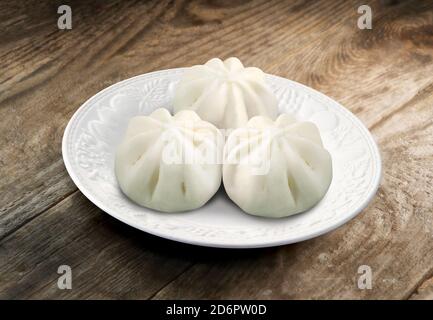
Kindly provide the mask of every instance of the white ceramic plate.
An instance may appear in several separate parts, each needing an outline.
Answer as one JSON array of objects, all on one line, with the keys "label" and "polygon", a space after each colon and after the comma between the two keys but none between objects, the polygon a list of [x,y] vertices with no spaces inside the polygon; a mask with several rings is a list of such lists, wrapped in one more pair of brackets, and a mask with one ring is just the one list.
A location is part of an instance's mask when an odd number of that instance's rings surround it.
[{"label": "white ceramic plate", "polygon": [[340,226],[358,214],[370,201],[378,188],[381,172],[381,162],[377,147],[370,133],[352,113],[330,98],[306,86],[277,76],[267,75],[267,81],[278,97],[280,111],[293,113],[297,119],[313,121],[319,127],[325,146],[331,154],[333,161],[333,179],[327,194],[318,205],[306,212],[283,219],[267,219],[247,215],[231,202],[222,189],[202,208],[186,213],[162,213],[141,207],[128,200],[119,189],[114,173],[114,152],[123,136],[130,118],[139,115],[145,115],[160,107],[172,108],[173,91],[184,69],[171,69],[137,76],[115,84],[98,93],[83,104],[72,117],[65,130],[62,147],[63,158],[68,172],[77,186],[86,197],[105,212],[129,225],[154,235],[177,241],[204,246],[235,248],[267,247],[297,242],[321,235]]}]

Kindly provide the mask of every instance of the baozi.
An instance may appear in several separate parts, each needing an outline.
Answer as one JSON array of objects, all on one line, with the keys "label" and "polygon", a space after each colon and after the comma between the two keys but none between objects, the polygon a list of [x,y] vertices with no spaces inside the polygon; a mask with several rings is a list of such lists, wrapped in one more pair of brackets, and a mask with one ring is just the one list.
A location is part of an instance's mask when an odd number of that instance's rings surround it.
[{"label": "baozi", "polygon": [[158,109],[148,116],[137,116],[130,120],[124,139],[118,148],[115,158],[115,173],[121,189],[133,201],[143,206],[160,211],[170,212],[190,210],[203,206],[215,193],[221,184],[221,160],[223,144],[223,138],[221,133],[214,125],[202,120],[195,112],[186,110],[180,112],[173,116],[165,109]]},{"label": "baozi", "polygon": [[287,114],[281,114],[275,122],[268,118],[259,116],[251,118],[245,127],[234,130],[228,137],[224,150],[223,183],[228,196],[242,209],[249,214],[268,217],[284,217],[304,211],[315,205],[326,193],[332,178],[332,166],[330,154],[323,146],[318,129],[312,122],[298,122],[291,116]]},{"label": "baozi", "polygon": [[233,57],[223,61],[217,58],[211,59],[203,65],[197,65],[187,69],[176,89],[173,103],[175,112],[186,109],[193,110],[203,119],[212,123],[219,128],[232,129],[244,126],[252,116],[262,115],[275,119],[277,115],[277,99],[265,82],[265,75],[260,69],[253,67],[245,68],[239,59]]}]

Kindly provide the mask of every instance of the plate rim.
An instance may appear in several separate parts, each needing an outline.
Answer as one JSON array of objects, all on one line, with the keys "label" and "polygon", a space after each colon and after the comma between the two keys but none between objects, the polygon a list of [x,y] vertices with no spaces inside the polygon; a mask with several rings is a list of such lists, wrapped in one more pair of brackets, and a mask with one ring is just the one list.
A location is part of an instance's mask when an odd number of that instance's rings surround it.
[{"label": "plate rim", "polygon": [[362,212],[371,202],[375,196],[379,187],[382,176],[382,161],[379,149],[374,137],[360,119],[354,114],[334,99],[315,89],[298,82],[277,75],[267,74],[265,75],[288,81],[308,91],[312,92],[321,98],[330,101],[339,106],[341,110],[349,115],[368,138],[371,146],[376,157],[375,162],[377,163],[374,180],[372,182],[373,187],[364,202],[360,205],[350,214],[346,215],[341,219],[323,228],[301,236],[296,236],[289,239],[283,239],[246,243],[232,243],[204,240],[189,239],[149,228],[128,219],[120,214],[114,212],[101,201],[95,198],[84,186],[76,174],[68,157],[67,146],[67,141],[72,125],[78,116],[92,99],[118,85],[138,79],[144,76],[155,75],[159,73],[174,72],[179,72],[188,68],[170,68],[137,75],[112,84],[94,94],[82,103],[69,120],[64,130],[61,149],[63,162],[70,177],[80,192],[97,207],[114,218],[132,227],[155,236],[170,240],[197,246],[208,247],[234,249],[249,249],[280,246],[303,241],[314,238],[334,230],[342,226]]}]

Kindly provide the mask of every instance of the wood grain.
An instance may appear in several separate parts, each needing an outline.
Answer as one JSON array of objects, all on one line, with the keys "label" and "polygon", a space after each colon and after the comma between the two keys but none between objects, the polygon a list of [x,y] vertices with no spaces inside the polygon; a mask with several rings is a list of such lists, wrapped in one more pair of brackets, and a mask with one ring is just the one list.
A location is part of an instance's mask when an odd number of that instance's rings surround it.
[{"label": "wood grain", "polygon": [[[50,299],[75,298],[148,298],[176,275],[182,273],[191,263],[189,254],[183,256],[171,242],[153,237],[119,223],[93,206],[80,192],[76,192],[61,203],[33,220],[2,241],[0,245],[0,263],[1,277],[0,298]],[[57,286],[57,270],[60,265],[69,265],[73,272],[73,290],[59,290]],[[74,215],[72,220],[70,215],[72,211]]]},{"label": "wood grain", "polygon": [[[373,30],[357,29],[359,1],[69,1],[73,11],[73,30],[57,30],[57,8],[62,1],[5,1],[0,3],[0,135],[0,195],[0,298],[219,298],[394,298],[431,299],[431,278],[433,274],[433,198],[431,181],[433,177],[433,1],[367,1],[373,11]],[[128,227],[104,214],[83,197],[67,175],[61,157],[61,138],[67,122],[77,108],[89,97],[111,84],[135,75],[155,70],[202,63],[213,56],[228,57],[233,55],[268,72],[289,78],[313,87],[336,99],[357,115],[370,129],[378,142],[383,160],[383,178],[377,197],[363,213],[346,225],[324,236],[298,244],[269,249],[238,251],[197,248],[155,238]],[[57,290],[57,266],[68,263],[74,271],[73,290]],[[373,290],[359,290],[356,285],[358,267],[363,264],[371,266],[374,275]]]},{"label": "wood grain", "polygon": [[411,300],[433,300],[433,278],[430,278],[423,282],[417,289],[410,297]]}]

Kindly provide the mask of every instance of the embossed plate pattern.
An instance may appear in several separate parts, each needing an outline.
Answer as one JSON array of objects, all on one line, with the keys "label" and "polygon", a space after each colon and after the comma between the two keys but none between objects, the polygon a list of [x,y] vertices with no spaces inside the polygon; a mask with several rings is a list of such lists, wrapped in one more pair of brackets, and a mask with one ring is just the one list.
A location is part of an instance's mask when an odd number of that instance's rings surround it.
[{"label": "embossed plate pattern", "polygon": [[87,198],[104,211],[127,224],[149,233],[176,241],[205,246],[235,248],[248,248],[274,246],[302,241],[325,233],[343,224],[358,214],[370,201],[378,188],[381,172],[381,163],[377,146],[369,132],[353,114],[330,98],[308,87],[281,77],[267,75],[267,81],[279,99],[279,111],[293,113],[298,120],[310,120],[320,128],[324,144],[331,154],[333,161],[333,180],[325,197],[313,208],[306,212],[283,219],[267,219],[247,215],[232,203],[222,189],[202,208],[186,213],[160,213],[136,205],[125,197],[118,187],[114,173],[114,151],[122,138],[130,118],[137,115],[145,115],[160,107],[165,107],[172,111],[173,91],[184,69],[171,69],[146,74],[131,78],[113,85],[98,93],[83,104],[72,117],[64,132],[62,150],[65,166],[76,185]]}]

